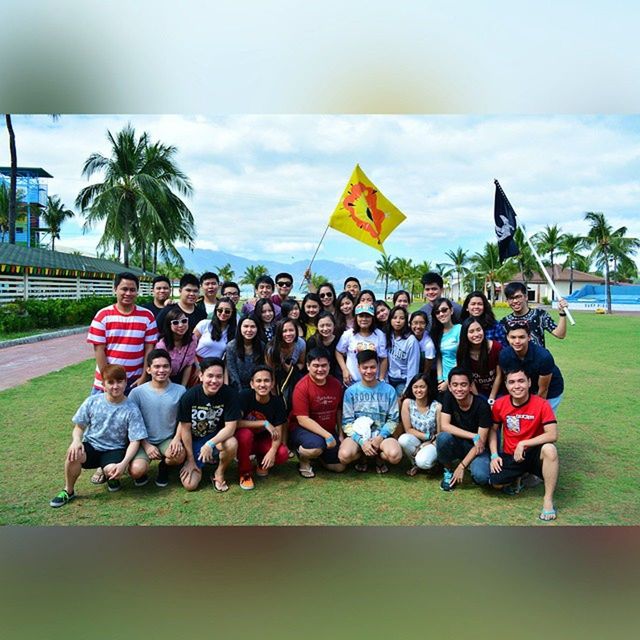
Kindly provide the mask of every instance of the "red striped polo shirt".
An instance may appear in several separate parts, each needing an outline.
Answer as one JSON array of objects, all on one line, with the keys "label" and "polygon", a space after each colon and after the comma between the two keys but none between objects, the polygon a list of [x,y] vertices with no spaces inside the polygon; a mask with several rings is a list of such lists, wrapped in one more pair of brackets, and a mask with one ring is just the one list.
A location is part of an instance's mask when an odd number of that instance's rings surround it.
[{"label": "red striped polo shirt", "polygon": [[[95,316],[88,331],[87,342],[94,345],[106,345],[106,357],[108,363],[122,365],[127,373],[127,380],[132,381],[143,373],[145,344],[154,344],[158,338],[157,327],[153,313],[149,310],[137,305],[130,314],[122,314],[114,304],[100,310]],[[94,387],[103,391],[102,379],[97,364],[94,382]]]}]

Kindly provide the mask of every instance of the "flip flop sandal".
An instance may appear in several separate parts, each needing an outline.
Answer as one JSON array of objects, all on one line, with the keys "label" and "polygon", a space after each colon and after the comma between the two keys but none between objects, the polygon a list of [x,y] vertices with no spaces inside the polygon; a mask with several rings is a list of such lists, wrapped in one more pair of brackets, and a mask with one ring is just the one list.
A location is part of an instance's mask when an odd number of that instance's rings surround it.
[{"label": "flip flop sandal", "polygon": [[356,463],[354,467],[356,471],[361,472],[359,473],[364,473],[368,471],[368,464],[366,463]]},{"label": "flip flop sandal", "polygon": [[406,471],[406,475],[410,477],[412,477],[416,476],[419,470],[419,468],[415,465]]},{"label": "flip flop sandal", "polygon": [[385,463],[380,463],[382,464],[376,464],[376,473],[380,475],[388,473],[389,469]]},{"label": "flip flop sandal", "polygon": [[298,473],[299,473],[301,477],[309,479],[314,478],[316,474],[314,472],[312,468],[310,467],[307,469],[303,469],[299,467],[298,468]]},{"label": "flip flop sandal", "polygon": [[99,485],[104,484],[107,480],[105,475],[101,469],[100,471],[96,471],[91,477],[90,482],[95,485]]},{"label": "flip flop sandal", "polygon": [[539,519],[544,522],[550,522],[557,519],[557,513],[555,508],[549,510],[543,509],[539,515]]},{"label": "flip flop sandal", "polygon": [[225,480],[220,481],[218,480],[214,477],[212,477],[212,481],[213,487],[217,492],[223,493],[229,490],[229,486],[227,484]]}]

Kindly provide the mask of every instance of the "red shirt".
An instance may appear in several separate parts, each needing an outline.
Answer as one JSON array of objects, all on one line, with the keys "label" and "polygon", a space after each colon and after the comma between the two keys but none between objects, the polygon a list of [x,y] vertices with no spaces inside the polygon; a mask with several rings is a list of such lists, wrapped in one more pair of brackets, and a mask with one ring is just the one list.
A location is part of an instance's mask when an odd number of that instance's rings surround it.
[{"label": "red shirt", "polygon": [[496,400],[492,410],[492,414],[494,422],[502,425],[503,451],[508,454],[513,454],[517,445],[520,441],[530,439],[542,434],[545,425],[558,422],[549,403],[544,399],[536,395],[531,395],[525,404],[517,407],[513,405],[510,396],[506,395]]},{"label": "red shirt", "polygon": [[[94,318],[88,331],[87,342],[96,345],[105,345],[107,363],[122,365],[125,369],[129,381],[140,376],[143,372],[145,344],[157,342],[158,337],[155,318],[151,311],[136,305],[130,314],[122,314],[114,304],[99,311]],[[97,364],[93,387],[103,390],[102,379]]]},{"label": "red shirt", "polygon": [[289,422],[289,429],[292,430],[299,427],[296,417],[301,415],[306,416],[314,420],[323,428],[335,436],[336,434],[337,413],[342,407],[343,392],[341,383],[329,374],[325,385],[321,386],[314,383],[309,375],[305,375],[294,388],[292,400],[292,409]]}]

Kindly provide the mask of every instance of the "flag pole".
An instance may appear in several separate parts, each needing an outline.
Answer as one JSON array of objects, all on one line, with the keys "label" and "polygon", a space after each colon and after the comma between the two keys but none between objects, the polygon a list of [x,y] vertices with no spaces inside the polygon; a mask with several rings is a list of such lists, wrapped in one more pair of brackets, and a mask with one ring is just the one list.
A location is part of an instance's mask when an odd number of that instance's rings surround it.
[{"label": "flag pole", "polygon": [[[310,284],[311,267],[329,228],[329,225],[327,225],[312,257],[303,277],[303,280],[300,285],[300,290],[302,290],[304,281],[307,280]],[[309,278],[306,277],[307,272],[309,274]]]},{"label": "flag pole", "polygon": [[[525,238],[545,277],[549,285],[555,293],[558,298],[562,297],[555,284],[549,275],[543,263],[541,258],[537,252],[527,233],[525,225],[523,223],[521,227],[523,231],[524,238]],[[575,321],[568,308],[564,310],[571,325],[575,325]]]}]

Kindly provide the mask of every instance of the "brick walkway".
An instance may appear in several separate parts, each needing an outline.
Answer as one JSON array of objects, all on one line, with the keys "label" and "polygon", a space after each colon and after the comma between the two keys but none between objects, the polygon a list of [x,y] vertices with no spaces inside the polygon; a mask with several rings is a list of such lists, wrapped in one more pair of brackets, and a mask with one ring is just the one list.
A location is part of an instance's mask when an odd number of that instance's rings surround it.
[{"label": "brick walkway", "polygon": [[17,345],[0,350],[0,391],[22,384],[29,380],[83,361],[93,357],[93,347],[86,343],[86,335],[82,333],[42,341],[30,344]]}]

